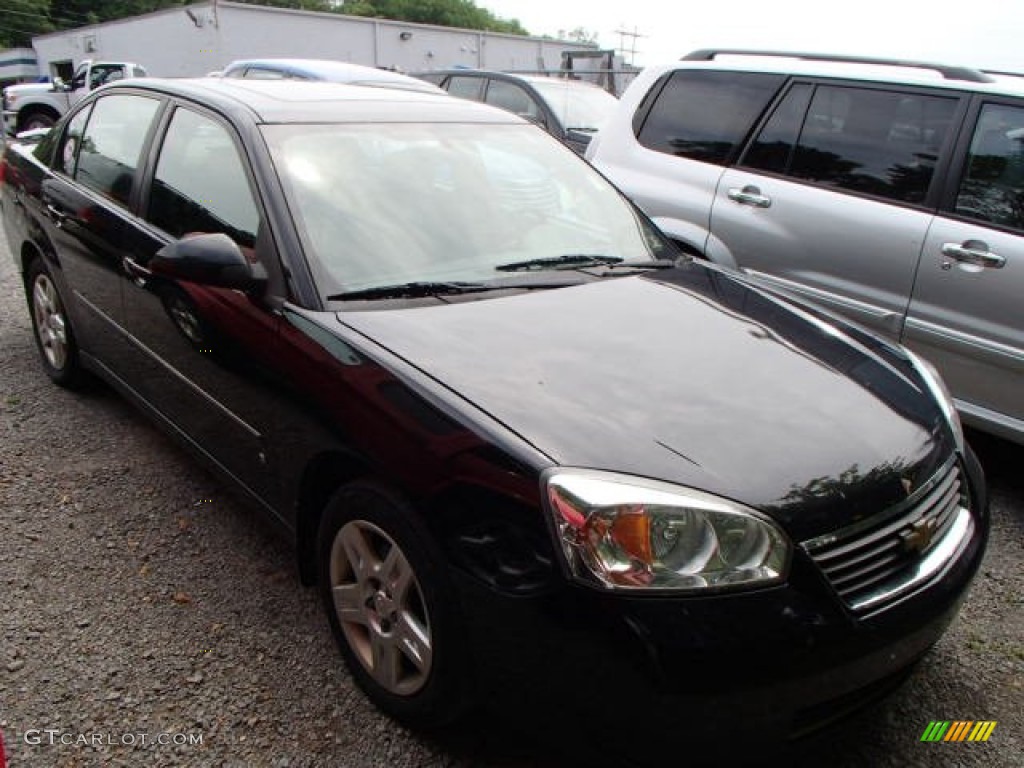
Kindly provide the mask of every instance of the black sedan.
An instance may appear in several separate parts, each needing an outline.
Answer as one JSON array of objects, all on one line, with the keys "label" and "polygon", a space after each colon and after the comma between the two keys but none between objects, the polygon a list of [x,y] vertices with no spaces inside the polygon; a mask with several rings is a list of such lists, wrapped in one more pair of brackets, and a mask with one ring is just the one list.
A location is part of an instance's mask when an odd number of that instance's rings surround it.
[{"label": "black sedan", "polygon": [[888,690],[930,648],[956,614],[983,553],[989,523],[982,475],[932,367],[899,347],[679,254],[632,205],[573,152],[513,114],[457,99],[353,86],[211,80],[136,80],[107,87],[77,106],[37,146],[10,145],[0,165],[5,230],[22,273],[43,367],[56,384],[73,388],[92,375],[107,381],[252,499],[294,544],[303,578],[318,585],[334,634],[356,681],[383,710],[410,724],[438,726],[493,698],[579,720],[632,755],[709,751],[719,757],[743,744],[761,750],[813,730]]}]

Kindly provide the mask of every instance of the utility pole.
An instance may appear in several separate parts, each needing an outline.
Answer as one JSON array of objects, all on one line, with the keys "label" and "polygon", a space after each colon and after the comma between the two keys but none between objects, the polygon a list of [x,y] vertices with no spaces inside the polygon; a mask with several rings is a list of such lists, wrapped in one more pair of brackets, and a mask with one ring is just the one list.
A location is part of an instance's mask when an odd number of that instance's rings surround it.
[{"label": "utility pole", "polygon": [[[621,28],[614,32],[620,36],[620,43],[617,52],[624,57],[628,54],[629,58],[628,63],[632,66],[635,62],[635,58],[637,51],[637,40],[640,38],[646,38],[648,35],[643,35],[638,32],[638,28],[634,26],[633,30],[629,31]],[[625,42],[626,37],[630,39],[630,44],[627,49]]]}]

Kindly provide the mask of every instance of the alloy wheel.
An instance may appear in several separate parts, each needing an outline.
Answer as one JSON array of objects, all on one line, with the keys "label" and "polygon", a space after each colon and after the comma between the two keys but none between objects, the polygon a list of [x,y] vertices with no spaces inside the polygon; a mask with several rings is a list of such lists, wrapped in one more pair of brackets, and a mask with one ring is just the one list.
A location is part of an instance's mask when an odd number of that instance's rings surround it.
[{"label": "alloy wheel", "polygon": [[419,692],[428,681],[433,657],[431,625],[419,581],[405,554],[394,540],[380,528],[364,520],[354,520],[345,524],[338,532],[332,544],[330,559],[330,585],[334,608],[346,640],[360,663],[381,687],[395,695],[408,696]]},{"label": "alloy wheel", "polygon": [[32,296],[37,335],[45,357],[50,366],[59,371],[63,369],[67,361],[68,351],[67,324],[56,288],[50,277],[45,274],[38,274],[34,282]]}]

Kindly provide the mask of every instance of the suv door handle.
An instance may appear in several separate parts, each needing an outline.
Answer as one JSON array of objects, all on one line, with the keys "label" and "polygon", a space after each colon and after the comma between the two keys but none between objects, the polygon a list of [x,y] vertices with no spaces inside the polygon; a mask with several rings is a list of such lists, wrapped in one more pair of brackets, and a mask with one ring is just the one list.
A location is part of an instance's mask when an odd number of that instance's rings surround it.
[{"label": "suv door handle", "polygon": [[1006,262],[1005,257],[989,251],[988,245],[982,241],[968,240],[961,244],[955,243],[944,243],[941,250],[943,255],[960,262],[988,268],[1002,268]]},{"label": "suv door handle", "polygon": [[729,188],[728,193],[729,199],[742,204],[749,205],[760,208],[766,208],[770,207],[772,202],[770,198],[761,194],[761,190],[757,186],[751,185],[747,185],[742,188]]}]

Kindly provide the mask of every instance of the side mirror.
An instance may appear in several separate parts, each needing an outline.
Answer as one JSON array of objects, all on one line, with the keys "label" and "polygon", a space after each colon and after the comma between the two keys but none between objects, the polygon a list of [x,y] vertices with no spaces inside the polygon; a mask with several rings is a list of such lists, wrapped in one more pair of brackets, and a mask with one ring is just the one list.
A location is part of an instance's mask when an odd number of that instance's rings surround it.
[{"label": "side mirror", "polygon": [[262,266],[248,261],[236,242],[223,233],[198,235],[177,240],[160,249],[149,262],[148,267],[152,274],[172,279],[179,279],[204,285],[240,290],[250,293],[258,293],[266,287],[267,273]]},{"label": "side mirror", "polygon": [[55,77],[52,81],[53,89],[59,92],[65,92],[70,90],[70,86],[63,79],[59,77]]}]

